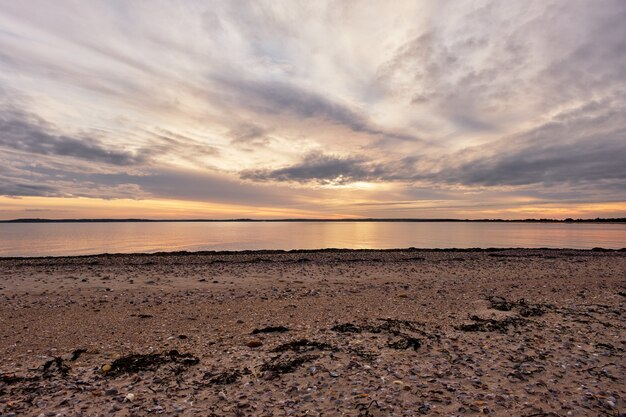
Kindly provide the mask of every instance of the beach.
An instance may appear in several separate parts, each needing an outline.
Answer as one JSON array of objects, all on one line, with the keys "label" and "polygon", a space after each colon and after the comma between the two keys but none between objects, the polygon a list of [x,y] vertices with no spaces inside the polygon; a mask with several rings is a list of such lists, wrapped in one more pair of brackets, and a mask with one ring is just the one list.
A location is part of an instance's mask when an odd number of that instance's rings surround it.
[{"label": "beach", "polygon": [[401,250],[361,250],[202,252],[34,258],[0,258],[0,416],[135,416],[152,415],[213,416],[395,416],[414,415],[573,416],[626,415],[626,251],[535,249],[433,250],[409,249]]}]

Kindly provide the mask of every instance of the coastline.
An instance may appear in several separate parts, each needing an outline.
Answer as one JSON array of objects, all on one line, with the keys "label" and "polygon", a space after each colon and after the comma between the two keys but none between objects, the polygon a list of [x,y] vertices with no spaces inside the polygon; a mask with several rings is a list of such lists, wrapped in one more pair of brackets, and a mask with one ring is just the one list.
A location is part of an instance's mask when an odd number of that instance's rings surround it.
[{"label": "coastline", "polygon": [[567,252],[573,254],[577,252],[626,252],[626,247],[617,249],[611,248],[597,247],[588,249],[570,248],[552,248],[548,247],[534,248],[511,247],[505,248],[494,247],[454,248],[424,248],[408,247],[406,248],[371,249],[335,248],[309,249],[293,249],[233,250],[208,250],[190,251],[186,250],[172,251],[142,252],[125,252],[85,254],[77,255],[54,255],[32,256],[0,256],[0,261],[7,260],[63,259],[86,258],[131,257],[157,257],[180,256],[223,256],[256,255],[311,254],[336,253],[340,254],[359,253],[366,253],[370,254],[381,253],[416,253],[421,252],[425,253],[450,252],[466,253],[505,252],[515,251],[528,252],[538,251],[547,252]]},{"label": "coastline", "polygon": [[[188,415],[347,415],[431,415],[579,415],[615,413],[625,410],[625,364],[626,250],[530,249],[409,249],[357,250],[234,251],[88,255],[73,257],[0,258],[0,338],[5,341],[0,347],[0,413],[34,415],[51,412],[67,415],[144,415],[150,413]],[[140,369],[125,367],[131,354]]]}]

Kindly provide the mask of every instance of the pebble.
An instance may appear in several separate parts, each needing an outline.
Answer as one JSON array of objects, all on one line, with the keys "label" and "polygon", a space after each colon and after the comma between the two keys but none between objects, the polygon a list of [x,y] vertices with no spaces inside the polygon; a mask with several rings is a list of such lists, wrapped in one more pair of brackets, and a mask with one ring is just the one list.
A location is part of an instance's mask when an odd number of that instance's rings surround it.
[{"label": "pebble", "polygon": [[247,346],[251,348],[256,348],[261,346],[264,344],[259,340],[257,339],[246,342],[246,346]]}]

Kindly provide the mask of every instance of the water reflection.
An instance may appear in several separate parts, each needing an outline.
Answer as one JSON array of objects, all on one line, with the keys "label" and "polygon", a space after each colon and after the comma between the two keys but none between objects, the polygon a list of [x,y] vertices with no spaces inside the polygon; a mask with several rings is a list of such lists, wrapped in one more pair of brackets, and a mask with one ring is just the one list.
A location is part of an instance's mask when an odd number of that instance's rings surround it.
[{"label": "water reflection", "polygon": [[63,223],[41,224],[0,224],[0,256],[31,256],[134,252],[218,250],[353,248],[397,248],[408,247],[429,248],[510,247],[591,248],[595,247],[620,248],[626,246],[626,225],[620,224],[471,223],[420,223],[356,222],[334,223],[306,222],[300,223]]}]

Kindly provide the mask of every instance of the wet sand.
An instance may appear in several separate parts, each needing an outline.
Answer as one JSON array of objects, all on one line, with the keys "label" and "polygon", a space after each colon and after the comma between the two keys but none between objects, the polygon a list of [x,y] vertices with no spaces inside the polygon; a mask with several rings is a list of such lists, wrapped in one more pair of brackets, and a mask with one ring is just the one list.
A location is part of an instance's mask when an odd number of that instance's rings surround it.
[{"label": "wet sand", "polygon": [[0,416],[132,416],[155,415],[240,416],[347,416],[460,415],[555,416],[622,415],[626,410],[626,251],[522,250],[449,251],[403,250],[395,251],[330,251],[117,255],[64,258],[0,258]]}]

